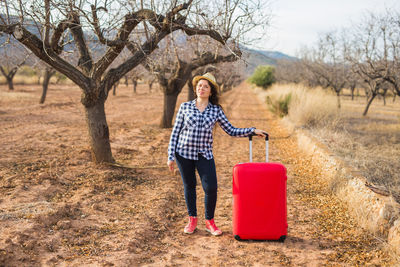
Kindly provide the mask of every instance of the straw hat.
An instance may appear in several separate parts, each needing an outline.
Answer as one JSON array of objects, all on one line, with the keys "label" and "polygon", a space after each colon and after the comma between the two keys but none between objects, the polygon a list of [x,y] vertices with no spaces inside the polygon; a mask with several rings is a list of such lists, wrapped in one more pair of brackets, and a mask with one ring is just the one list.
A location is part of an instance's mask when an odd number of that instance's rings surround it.
[{"label": "straw hat", "polygon": [[193,87],[195,87],[199,80],[204,79],[208,81],[215,87],[218,92],[219,88],[219,85],[217,83],[215,77],[210,73],[208,72],[203,75],[197,76],[194,77],[192,81]]}]

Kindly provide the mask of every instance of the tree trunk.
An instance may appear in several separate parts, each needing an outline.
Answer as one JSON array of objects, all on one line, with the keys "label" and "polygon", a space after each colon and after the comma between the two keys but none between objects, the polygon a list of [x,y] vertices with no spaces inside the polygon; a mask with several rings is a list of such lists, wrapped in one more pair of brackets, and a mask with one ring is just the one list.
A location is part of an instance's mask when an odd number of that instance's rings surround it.
[{"label": "tree trunk", "polygon": [[366,103],[368,103],[370,98],[370,93],[366,88],[365,91],[365,95]]},{"label": "tree trunk", "polygon": [[194,100],[196,98],[195,95],[192,82],[190,79],[187,83],[188,87],[188,101]]},{"label": "tree trunk", "polygon": [[386,106],[386,94],[384,94],[383,97],[384,106]]},{"label": "tree trunk", "polygon": [[43,80],[42,91],[42,95],[40,100],[39,103],[42,104],[45,102],[46,97],[48,89],[49,82],[51,78],[55,73],[55,71],[46,69],[45,72]]},{"label": "tree trunk", "polygon": [[113,96],[117,95],[116,94],[116,90],[117,84],[114,84],[113,87]]},{"label": "tree trunk", "polygon": [[153,81],[150,81],[149,86],[149,93],[151,93],[153,84]]},{"label": "tree trunk", "polygon": [[172,126],[172,122],[175,110],[178,94],[170,94],[164,93],[164,99],[163,112],[160,124],[161,129],[162,128],[171,128]]},{"label": "tree trunk", "polygon": [[46,98],[48,87],[48,81],[45,80],[47,79],[44,79],[42,87],[42,93],[39,103],[42,104],[44,103]]},{"label": "tree trunk", "polygon": [[396,94],[394,92],[393,99],[393,104],[395,102],[396,98]]},{"label": "tree trunk", "polygon": [[13,77],[6,77],[7,82],[9,89],[10,90],[14,90],[13,81]]},{"label": "tree trunk", "polygon": [[340,91],[336,91],[337,95],[337,104],[339,110],[341,107],[340,95]]},{"label": "tree trunk", "polygon": [[350,91],[351,89],[351,100],[353,101],[354,100],[354,96],[355,86],[351,86]]},{"label": "tree trunk", "polygon": [[137,82],[138,81],[134,79],[132,80],[133,84],[133,91],[136,95]]},{"label": "tree trunk", "polygon": [[125,80],[125,84],[128,88],[128,78],[125,74],[124,78]]},{"label": "tree trunk", "polygon": [[46,71],[43,79],[42,89],[42,93],[39,103],[42,104],[45,102],[46,97],[49,83],[51,76],[50,76],[48,71]]},{"label": "tree trunk", "polygon": [[109,130],[106,118],[104,107],[104,100],[99,99],[94,106],[86,107],[85,105],[85,110],[86,120],[88,127],[90,144],[91,144],[92,159],[97,163],[108,162],[114,162],[112,155],[110,143],[109,138]]},{"label": "tree trunk", "polygon": [[366,107],[363,113],[363,116],[366,116],[368,112],[370,106],[372,102],[373,101],[377,94],[376,93],[372,93],[370,98],[369,99]]}]

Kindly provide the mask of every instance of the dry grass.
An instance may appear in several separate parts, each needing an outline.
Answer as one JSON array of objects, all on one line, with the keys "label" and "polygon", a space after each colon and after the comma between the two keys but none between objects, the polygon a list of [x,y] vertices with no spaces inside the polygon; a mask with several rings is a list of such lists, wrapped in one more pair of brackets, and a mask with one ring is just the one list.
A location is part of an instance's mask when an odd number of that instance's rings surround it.
[{"label": "dry grass", "polygon": [[35,97],[31,94],[27,92],[15,91],[0,91],[0,103],[12,100],[17,101],[22,101],[22,100],[34,98]]},{"label": "dry grass", "polygon": [[325,143],[337,154],[353,167],[357,169],[371,182],[377,185],[385,186],[391,192],[400,203],[400,174],[398,170],[400,169],[400,118],[394,114],[400,114],[400,106],[398,102],[385,105],[384,107],[383,101],[375,101],[367,117],[363,117],[361,114],[363,107],[363,99],[353,101],[346,99],[343,100],[344,105],[341,111],[341,124],[337,126],[333,131],[325,128],[311,129],[312,133]]},{"label": "dry grass", "polygon": [[[36,75],[30,76],[22,75],[18,75],[18,73],[17,73],[13,80],[14,85],[37,85],[38,83],[38,78]],[[70,85],[74,83],[68,79],[64,80],[59,81],[59,84],[68,84]],[[4,76],[0,76],[0,84],[7,84],[6,80]],[[57,79],[54,75],[50,80],[50,83],[56,83]],[[43,78],[41,78],[41,83],[43,80]]]},{"label": "dry grass", "polygon": [[313,127],[323,127],[336,125],[338,116],[337,101],[335,96],[320,88],[310,88],[302,85],[290,84],[286,84],[284,85],[274,85],[266,94],[270,101],[270,103],[275,103],[278,101],[282,101],[286,96],[291,95],[290,102],[288,106],[288,116],[290,120],[298,126]]},{"label": "dry grass", "polygon": [[350,96],[341,96],[342,109],[337,113],[336,109],[336,97],[319,89],[311,90],[301,86],[293,85],[276,85],[270,92],[285,94],[292,92],[295,96],[290,104],[288,118],[298,126],[304,126],[317,138],[327,145],[337,155],[355,169],[359,171],[371,182],[377,185],[385,186],[400,203],[400,105],[399,101],[393,103],[392,98],[387,98],[385,106],[382,99],[376,99],[372,104],[367,116],[361,116],[366,104],[365,97],[357,97],[352,101]]},{"label": "dry grass", "polygon": [[[15,84],[37,84],[38,78],[35,76],[26,76],[18,75],[18,74],[14,77],[13,82]],[[0,84],[5,84],[7,83],[5,78],[6,77],[2,76],[0,78]]]}]

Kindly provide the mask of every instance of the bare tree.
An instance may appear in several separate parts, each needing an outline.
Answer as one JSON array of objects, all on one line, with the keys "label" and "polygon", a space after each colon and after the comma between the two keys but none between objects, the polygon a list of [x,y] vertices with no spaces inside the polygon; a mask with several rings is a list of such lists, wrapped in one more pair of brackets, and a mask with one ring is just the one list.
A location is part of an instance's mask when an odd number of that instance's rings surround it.
[{"label": "bare tree", "polygon": [[383,48],[383,54],[380,60],[382,61],[382,68],[381,72],[384,79],[386,81],[392,86],[394,93],[400,96],[400,13],[398,12],[388,11],[379,19],[382,36]]},{"label": "bare tree", "polygon": [[150,79],[149,79],[148,83],[149,89],[149,93],[153,92],[152,91],[153,85],[156,79],[152,78]]},{"label": "bare tree", "polygon": [[133,93],[136,94],[137,92],[137,88],[138,82],[139,80],[143,80],[143,78],[147,73],[148,71],[141,65],[139,65],[127,74],[127,77],[132,81],[132,85]]},{"label": "bare tree", "polygon": [[345,86],[350,90],[351,98],[351,100],[354,100],[355,92],[356,88],[360,83],[360,78],[357,74],[356,72],[351,65],[347,67],[345,71],[345,76],[344,76],[346,84]]},{"label": "bare tree", "polygon": [[215,65],[216,69],[215,72],[217,77],[218,75],[218,79],[221,89],[220,87],[221,94],[230,90],[234,87],[240,84],[245,78],[244,74],[245,72],[245,64],[246,63],[241,60],[234,62],[225,62]]},{"label": "bare tree", "polygon": [[346,84],[346,62],[344,56],[344,47],[341,43],[340,40],[335,32],[331,32],[320,36],[317,47],[313,50],[311,60],[305,61],[307,68],[314,73],[321,86],[324,88],[330,88],[337,94],[337,105],[339,109],[341,107],[340,98],[340,94]]},{"label": "bare tree", "polygon": [[[147,72],[142,65],[138,65],[133,69],[123,76],[121,79],[124,78],[124,82],[127,87],[129,84],[129,80],[133,81],[132,82],[133,88],[133,92],[136,93],[137,83],[138,85],[138,80],[140,79],[144,72]],[[121,64],[127,60],[131,57],[131,54],[128,49],[124,49],[120,54],[115,60],[111,66],[112,67],[116,67]],[[117,81],[113,86],[113,94],[115,97],[116,93],[116,89],[120,83],[120,81]]]},{"label": "bare tree", "polygon": [[56,73],[56,71],[50,66],[45,63],[39,59],[35,57],[32,61],[33,62],[33,66],[32,67],[36,76],[38,77],[38,83],[39,85],[42,79],[42,93],[40,98],[39,103],[42,104],[45,102],[48,90],[48,85],[49,87],[50,80]]},{"label": "bare tree", "polygon": [[371,13],[357,26],[348,50],[347,57],[348,61],[353,65],[354,70],[368,86],[366,87],[367,105],[362,115],[367,115],[370,105],[378,94],[385,95],[388,89],[388,84],[392,85],[395,92],[399,94],[398,88],[400,79],[398,70],[399,62],[398,58],[400,39],[398,25],[393,24],[390,15],[391,14],[377,15]]},{"label": "bare tree", "polygon": [[295,60],[281,59],[277,61],[277,65],[275,68],[275,77],[278,82],[283,83],[303,83],[307,84],[309,83],[305,71],[306,69],[302,60]]},{"label": "bare tree", "polygon": [[6,79],[9,89],[10,90],[14,90],[13,80],[15,75],[17,72],[20,66],[24,64],[23,63],[21,64],[16,66],[10,69],[6,68],[3,68],[3,66],[0,66],[0,70],[3,75]]},{"label": "bare tree", "polygon": [[[104,104],[113,85],[141,62],[156,49],[159,42],[171,33],[180,30],[189,35],[208,35],[222,44],[242,30],[254,25],[251,24],[240,24],[242,14],[248,12],[246,8],[254,2],[226,1],[218,0],[211,3],[191,0],[185,1],[145,1],[106,0],[92,1],[80,0],[46,0],[42,1],[24,0],[3,0],[0,4],[2,9],[2,13],[7,14],[7,18],[1,18],[0,31],[11,35],[35,54],[39,58],[59,72],[63,74],[80,87],[82,91],[81,101],[85,108],[85,113],[93,158],[94,162],[113,162],[109,137],[109,130],[104,109]],[[116,67],[109,67],[129,43],[133,47],[131,57]],[[69,59],[65,56],[76,50],[80,56],[76,59]],[[235,3],[237,8],[231,8]]]},{"label": "bare tree", "polygon": [[13,80],[19,68],[23,66],[31,56],[31,53],[29,53],[20,45],[14,42],[9,37],[4,43],[0,45],[0,58],[1,56],[0,71],[5,78],[7,82],[9,90],[14,90],[14,85]]}]

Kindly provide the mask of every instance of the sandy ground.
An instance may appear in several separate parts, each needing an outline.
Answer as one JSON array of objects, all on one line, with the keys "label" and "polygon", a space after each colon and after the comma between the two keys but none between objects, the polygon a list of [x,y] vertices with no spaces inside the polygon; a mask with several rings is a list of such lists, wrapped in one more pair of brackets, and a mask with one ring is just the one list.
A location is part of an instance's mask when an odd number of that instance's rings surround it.
[{"label": "sandy ground", "polygon": [[[78,88],[69,86],[51,86],[46,103],[39,106],[40,86],[16,86],[15,92],[8,92],[6,86],[0,88],[0,266],[266,266],[372,266],[393,265],[378,239],[360,230],[349,217],[339,200],[331,195],[320,179],[319,168],[309,158],[300,152],[292,135],[280,127],[277,121],[258,100],[246,83],[223,95],[223,106],[228,117],[236,127],[254,126],[270,132],[270,160],[285,164],[288,170],[288,237],[284,243],[268,242],[238,242],[233,238],[231,225],[232,207],[232,168],[236,163],[248,161],[248,139],[228,137],[217,125],[214,145],[219,187],[215,221],[224,233],[221,237],[210,236],[204,229],[203,192],[198,185],[199,229],[192,235],[183,235],[183,228],[187,220],[182,185],[179,174],[170,174],[166,167],[166,152],[171,129],[161,129],[157,126],[161,113],[162,96],[160,92],[149,93],[147,86],[139,85],[137,94],[132,93],[130,88],[119,86],[116,96],[110,96],[106,105],[107,119],[109,123],[111,143],[115,160],[132,168],[121,168],[91,163],[87,132]],[[255,161],[264,161],[264,141],[258,138],[254,143]],[[186,99],[186,94],[181,94],[178,105]]]}]

